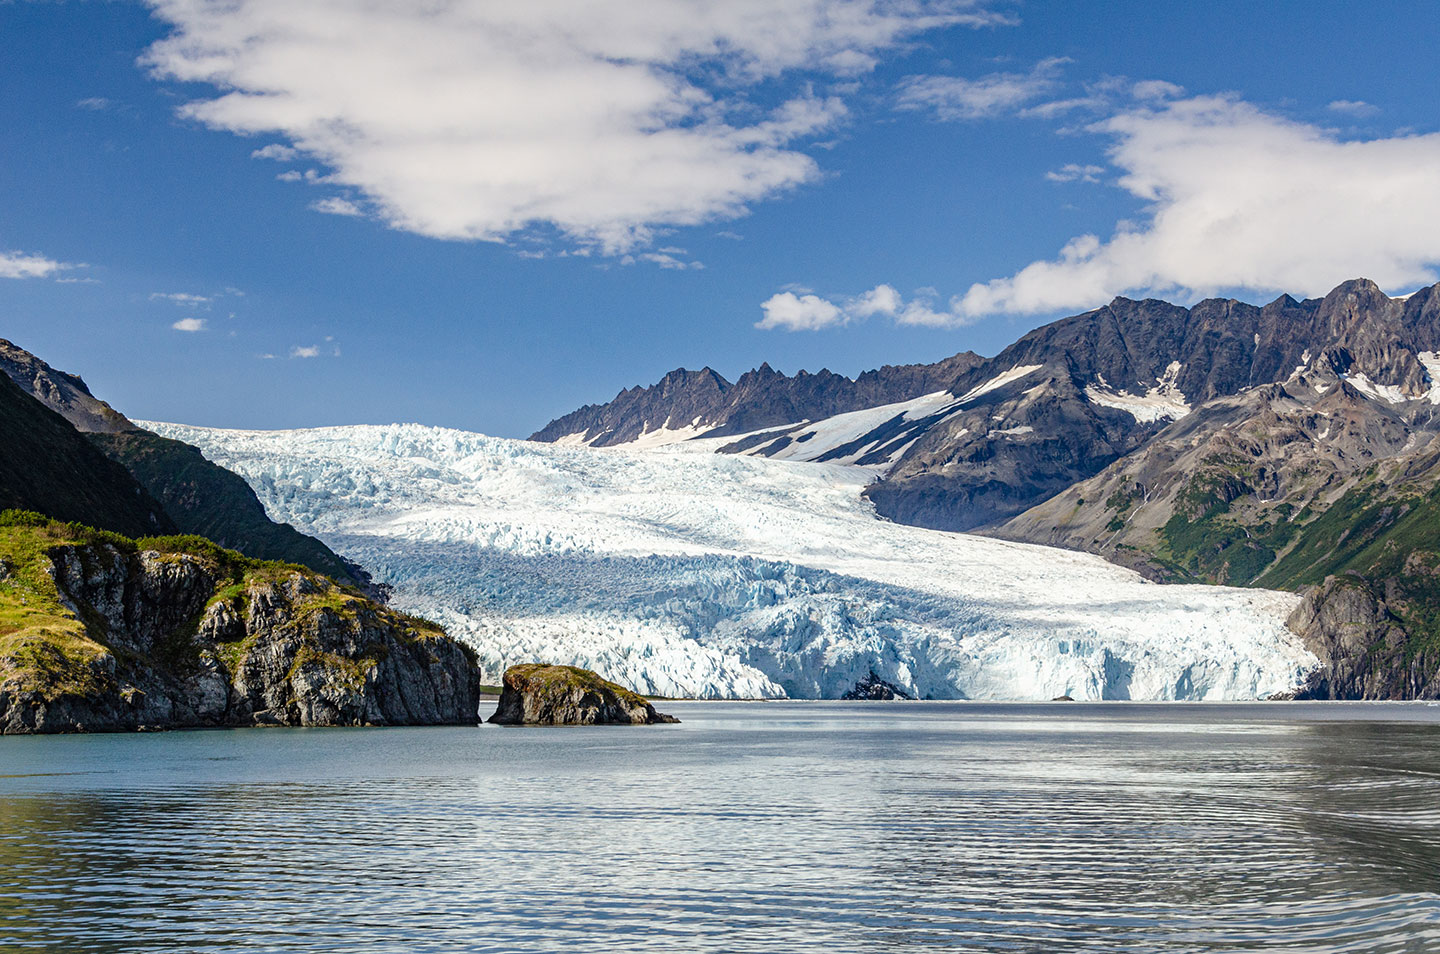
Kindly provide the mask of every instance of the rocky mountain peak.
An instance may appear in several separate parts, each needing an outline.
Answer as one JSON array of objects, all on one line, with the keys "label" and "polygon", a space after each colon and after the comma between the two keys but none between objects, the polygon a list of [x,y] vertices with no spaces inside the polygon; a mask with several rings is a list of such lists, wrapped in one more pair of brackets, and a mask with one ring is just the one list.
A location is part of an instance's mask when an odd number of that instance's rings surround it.
[{"label": "rocky mountain peak", "polygon": [[0,339],[0,369],[24,391],[69,421],[77,430],[90,433],[118,433],[135,428],[131,422],[105,402],[94,397],[80,376],[56,370],[39,358],[8,340]]}]

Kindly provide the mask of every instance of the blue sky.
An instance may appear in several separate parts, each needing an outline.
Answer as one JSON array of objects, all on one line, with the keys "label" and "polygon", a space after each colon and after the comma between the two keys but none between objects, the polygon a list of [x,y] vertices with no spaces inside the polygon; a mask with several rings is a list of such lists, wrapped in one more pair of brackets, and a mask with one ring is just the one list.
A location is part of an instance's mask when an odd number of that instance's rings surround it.
[{"label": "blue sky", "polygon": [[1435,280],[1440,258],[1440,116],[1433,51],[1440,47],[1440,19],[1429,2],[1110,4],[768,0],[428,4],[428,15],[346,2],[163,0],[156,3],[0,3],[0,333],[86,381],[131,417],[256,428],[409,420],[522,437],[557,415],[678,367],[710,365],[731,378],[756,365],[853,373],[885,363],[932,361],[966,348],[992,354],[1029,328],[1125,294],[1189,300],[1217,293],[1264,301],[1283,290],[1310,296],[1360,274],[1399,294]]}]

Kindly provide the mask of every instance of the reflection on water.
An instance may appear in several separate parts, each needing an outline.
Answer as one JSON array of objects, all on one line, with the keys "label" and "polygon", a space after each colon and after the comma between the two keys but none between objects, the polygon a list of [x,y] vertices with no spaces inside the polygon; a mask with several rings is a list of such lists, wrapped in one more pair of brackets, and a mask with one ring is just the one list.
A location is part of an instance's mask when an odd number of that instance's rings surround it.
[{"label": "reflection on water", "polygon": [[0,739],[0,949],[90,951],[304,950],[365,951],[788,951],[1150,951],[1418,952],[1440,948],[1440,709],[1420,706],[1226,705],[720,704],[672,704],[684,725],[649,729],[457,729],[208,731],[151,735]]}]

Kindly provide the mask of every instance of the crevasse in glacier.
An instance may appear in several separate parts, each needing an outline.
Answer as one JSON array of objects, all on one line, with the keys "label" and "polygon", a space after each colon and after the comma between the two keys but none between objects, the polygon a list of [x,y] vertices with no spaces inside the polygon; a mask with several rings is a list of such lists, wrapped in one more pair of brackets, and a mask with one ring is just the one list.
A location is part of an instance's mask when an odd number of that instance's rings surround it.
[{"label": "crevasse in glacier", "polygon": [[250,481],[274,519],[291,522],[394,586],[396,606],[434,619],[473,645],[492,680],[509,664],[535,660],[584,666],[650,695],[711,697],[837,697],[869,671],[919,697],[989,699],[1228,699],[1261,697],[1293,687],[1316,662],[1283,625],[1296,597],[1262,590],[1156,585],[1091,555],[899,525],[880,520],[860,494],[873,472],[852,466],[721,455],[704,441],[646,449],[555,446],[417,425],[362,426],[267,432],[146,424],[166,436],[184,440]]}]

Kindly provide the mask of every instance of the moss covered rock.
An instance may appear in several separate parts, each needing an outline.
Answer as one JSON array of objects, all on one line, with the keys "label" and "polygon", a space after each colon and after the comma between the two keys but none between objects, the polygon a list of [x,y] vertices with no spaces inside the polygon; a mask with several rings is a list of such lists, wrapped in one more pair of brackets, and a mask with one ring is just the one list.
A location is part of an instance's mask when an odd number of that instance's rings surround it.
[{"label": "moss covered rock", "polygon": [[677,718],[657,712],[645,698],[621,686],[603,679],[594,672],[576,667],[535,663],[512,666],[505,671],[499,706],[489,722],[505,725],[637,725],[680,722]]},{"label": "moss covered rock", "polygon": [[135,540],[25,513],[0,513],[0,732],[108,731],[156,727],[260,725],[386,725],[475,724],[478,720],[478,672],[470,652],[431,623],[397,613],[321,575],[298,566],[252,560],[195,536]]}]

